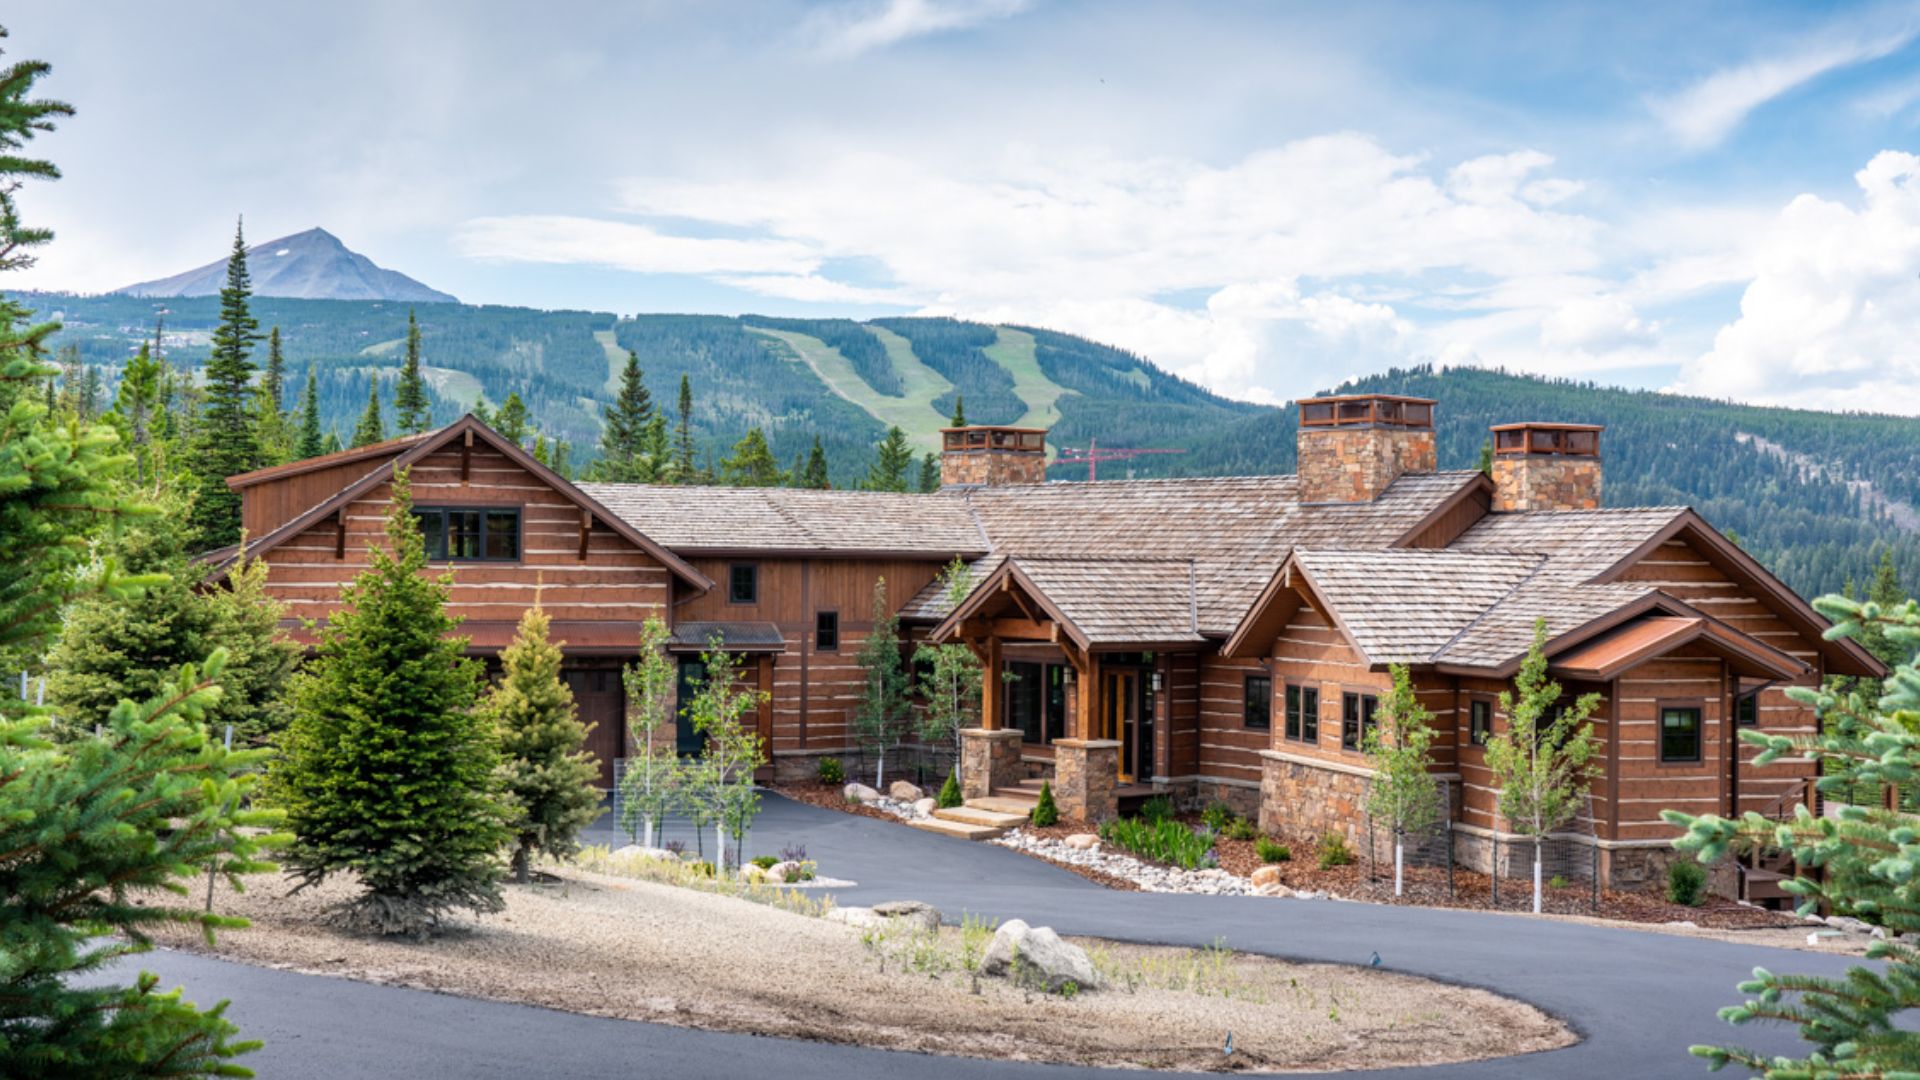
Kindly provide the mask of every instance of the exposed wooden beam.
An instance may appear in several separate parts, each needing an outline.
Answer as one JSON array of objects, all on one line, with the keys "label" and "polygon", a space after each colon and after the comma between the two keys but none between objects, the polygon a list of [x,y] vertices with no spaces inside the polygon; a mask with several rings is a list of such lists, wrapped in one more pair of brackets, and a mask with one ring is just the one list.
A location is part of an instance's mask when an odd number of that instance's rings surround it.
[{"label": "exposed wooden beam", "polygon": [[346,507],[343,505],[335,511],[335,559],[344,559],[346,552],[346,537],[347,533],[346,514]]},{"label": "exposed wooden beam", "polygon": [[997,730],[1000,726],[1000,703],[1002,698],[1001,659],[1000,638],[990,635],[985,641],[986,655],[983,659],[984,673],[981,702],[982,726],[989,730]]},{"label": "exposed wooden beam", "polygon": [[465,431],[462,442],[460,472],[460,483],[464,485],[470,483],[471,473],[471,460],[474,441],[474,431],[470,428]]},{"label": "exposed wooden beam", "polygon": [[580,519],[579,532],[578,559],[584,562],[588,557],[590,536],[594,520],[593,512],[586,510],[582,510]]}]

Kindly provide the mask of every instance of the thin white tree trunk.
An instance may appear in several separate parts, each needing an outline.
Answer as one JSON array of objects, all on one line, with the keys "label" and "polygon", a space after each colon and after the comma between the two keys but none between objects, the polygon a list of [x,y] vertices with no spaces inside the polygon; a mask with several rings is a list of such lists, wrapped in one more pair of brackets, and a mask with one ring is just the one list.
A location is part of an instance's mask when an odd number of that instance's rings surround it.
[{"label": "thin white tree trunk", "polygon": [[1539,845],[1536,843],[1533,867],[1533,913],[1538,914],[1542,912],[1542,866]]},{"label": "thin white tree trunk", "polygon": [[644,838],[643,846],[649,849],[654,848],[654,825],[651,814],[643,815],[643,834]]},{"label": "thin white tree trunk", "polygon": [[876,788],[883,796],[885,793],[884,775],[885,757],[885,750],[883,746],[878,752],[878,760],[876,772]]},{"label": "thin white tree trunk", "polygon": [[716,837],[715,879],[725,877],[727,864],[726,859],[726,835],[724,823],[716,821],[715,827]]},{"label": "thin white tree trunk", "polygon": [[1400,837],[1396,834],[1394,855],[1395,859],[1395,897],[1403,896],[1403,843]]}]

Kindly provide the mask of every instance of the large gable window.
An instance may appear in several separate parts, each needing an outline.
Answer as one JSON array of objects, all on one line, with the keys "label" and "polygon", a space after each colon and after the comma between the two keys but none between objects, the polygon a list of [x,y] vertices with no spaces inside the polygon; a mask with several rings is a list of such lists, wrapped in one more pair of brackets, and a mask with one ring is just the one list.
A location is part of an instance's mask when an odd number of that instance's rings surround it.
[{"label": "large gable window", "polygon": [[426,555],[430,561],[517,561],[520,557],[520,508],[475,508],[416,506],[412,511],[424,539]]}]

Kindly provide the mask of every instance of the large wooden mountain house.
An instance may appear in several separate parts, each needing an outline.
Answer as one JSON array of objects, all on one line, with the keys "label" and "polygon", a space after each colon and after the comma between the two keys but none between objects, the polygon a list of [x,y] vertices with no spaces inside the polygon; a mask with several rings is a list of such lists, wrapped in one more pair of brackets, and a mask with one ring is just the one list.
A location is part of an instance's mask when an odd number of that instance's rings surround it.
[{"label": "large wooden mountain house", "polygon": [[[1456,834],[1490,839],[1502,830],[1480,744],[1506,722],[1497,704],[1543,618],[1552,672],[1570,694],[1600,691],[1604,770],[1575,834],[1598,847],[1603,876],[1622,886],[1649,879],[1670,856],[1659,811],[1775,811],[1804,797],[1810,768],[1800,761],[1756,767],[1736,728],[1810,733],[1815,719],[1783,691],[1831,675],[1880,676],[1883,667],[1852,642],[1823,640],[1824,618],[1690,508],[1604,508],[1599,427],[1527,422],[1494,428],[1492,473],[1437,471],[1432,400],[1368,394],[1301,401],[1297,475],[1049,484],[1044,431],[984,425],[946,430],[942,492],[917,494],[568,483],[472,416],[433,432],[233,477],[255,556],[268,562],[270,587],[297,621],[324,617],[380,537],[394,468],[407,467],[430,552],[454,574],[451,602],[476,653],[498,652],[537,592],[569,657],[567,672],[609,783],[623,744],[621,666],[650,613],[669,621],[684,678],[698,675],[699,652],[717,634],[771,697],[757,719],[781,777],[811,774],[817,757],[846,753],[861,674],[855,661],[878,578],[914,637],[967,642],[1000,677],[987,678],[982,727],[965,733],[963,775],[972,797],[1047,775],[1067,815],[1099,820],[1147,790],[1229,801],[1270,829],[1358,831],[1369,772],[1360,748],[1394,664],[1408,664],[1439,729],[1435,766],[1446,778]],[[973,592],[951,608],[935,578],[954,557],[973,563]]]}]

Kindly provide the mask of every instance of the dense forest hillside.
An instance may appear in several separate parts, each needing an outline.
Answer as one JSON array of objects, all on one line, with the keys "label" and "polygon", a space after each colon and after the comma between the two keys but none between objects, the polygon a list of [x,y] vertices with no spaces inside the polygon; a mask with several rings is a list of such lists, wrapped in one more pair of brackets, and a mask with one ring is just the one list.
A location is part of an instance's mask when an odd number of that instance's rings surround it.
[{"label": "dense forest hillside", "polygon": [[[925,451],[960,399],[970,421],[1048,426],[1053,446],[1155,447],[1182,451],[1107,466],[1101,476],[1208,475],[1286,472],[1294,468],[1295,411],[1226,400],[1121,350],[1045,329],[920,318],[851,320],[597,313],[451,304],[416,305],[436,420],[451,420],[482,397],[495,405],[517,391],[541,431],[573,443],[576,462],[590,457],[617,372],[629,348],[637,354],[657,404],[670,410],[683,374],[694,396],[693,432],[702,460],[715,461],[752,425],[764,429],[778,461],[791,463],[819,436],[836,486],[862,476],[887,426],[898,425]],[[1476,369],[1392,371],[1328,390],[1407,393],[1437,398],[1441,466],[1472,468],[1491,424],[1523,419],[1605,423],[1606,500],[1610,505],[1691,504],[1805,593],[1828,591],[1867,577],[1883,549],[1891,550],[1906,582],[1920,581],[1920,423],[1898,417],[1771,409]],[[252,306],[263,327],[280,327],[296,388],[310,365],[317,374],[324,423],[345,435],[364,406],[369,376],[390,380],[399,362],[410,305],[392,302],[303,300],[256,296]],[[25,301],[65,326],[53,343],[99,369],[109,393],[119,367],[162,320],[166,355],[190,368],[206,358],[216,299],[34,294]],[[1085,479],[1085,466],[1054,465],[1053,479]]]}]

